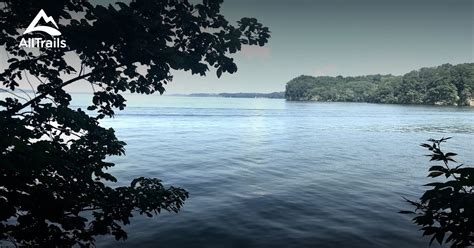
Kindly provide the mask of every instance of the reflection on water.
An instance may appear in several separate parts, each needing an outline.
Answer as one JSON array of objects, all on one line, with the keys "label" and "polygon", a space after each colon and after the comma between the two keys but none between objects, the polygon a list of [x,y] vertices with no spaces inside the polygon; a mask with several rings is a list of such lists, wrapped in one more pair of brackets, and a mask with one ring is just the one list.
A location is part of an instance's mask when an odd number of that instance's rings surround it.
[{"label": "reflection on water", "polygon": [[282,100],[174,97],[132,98],[128,108],[113,119],[105,120],[103,124],[115,128],[120,139],[128,143],[126,157],[110,158],[118,165],[110,171],[124,184],[141,175],[162,178],[166,184],[181,186],[190,191],[190,197],[180,214],[164,214],[152,219],[137,216],[127,228],[130,238],[125,242],[117,242],[109,238],[98,239],[97,247],[346,247],[427,247],[428,242],[410,221],[410,216],[397,214],[397,210],[410,208],[400,196],[415,198],[423,192],[422,184],[426,183],[427,163],[424,150],[417,145],[430,137],[455,136],[446,147],[460,154],[459,159],[467,163],[474,163],[474,108],[358,104],[350,103],[314,103],[286,102]]}]

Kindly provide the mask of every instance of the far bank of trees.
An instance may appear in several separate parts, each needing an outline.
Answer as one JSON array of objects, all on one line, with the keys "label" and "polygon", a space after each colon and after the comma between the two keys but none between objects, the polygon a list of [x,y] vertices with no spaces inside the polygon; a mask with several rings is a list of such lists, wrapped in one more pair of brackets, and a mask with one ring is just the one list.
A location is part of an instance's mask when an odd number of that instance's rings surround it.
[{"label": "far bank of trees", "polygon": [[456,105],[462,106],[473,105],[474,93],[474,63],[465,63],[456,65],[446,64],[436,67],[428,68],[424,68],[410,72],[402,76],[384,75],[371,75],[351,77],[344,77],[340,76],[334,77],[315,77],[303,75],[293,79],[287,83],[285,98],[291,101],[324,101],[357,102],[386,103],[415,104]]}]

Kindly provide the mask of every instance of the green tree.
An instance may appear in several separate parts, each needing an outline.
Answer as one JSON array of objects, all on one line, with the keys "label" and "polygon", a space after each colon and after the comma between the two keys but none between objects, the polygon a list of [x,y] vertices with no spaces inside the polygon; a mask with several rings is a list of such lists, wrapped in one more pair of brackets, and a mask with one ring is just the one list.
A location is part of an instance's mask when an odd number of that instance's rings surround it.
[{"label": "green tree", "polygon": [[396,101],[396,99],[394,95],[393,88],[387,85],[381,85],[375,90],[370,98],[371,100],[371,102],[380,103],[395,103]]},{"label": "green tree", "polygon": [[306,76],[302,75],[290,81],[286,86],[285,97],[289,100],[310,100],[311,98],[308,93],[308,89],[309,91],[313,86],[314,85],[313,81],[313,77],[309,76]]},{"label": "green tree", "polygon": [[423,102],[425,91],[425,86],[421,80],[417,71],[412,71],[412,72],[405,74],[402,81],[400,85],[398,85],[395,91],[397,95],[396,96],[400,103],[407,104],[419,104]]},{"label": "green tree", "polygon": [[[0,240],[9,240],[17,245],[47,247],[92,246],[96,235],[114,235],[116,239],[124,239],[128,236],[121,226],[128,224],[135,213],[151,216],[162,211],[178,212],[188,195],[184,189],[164,186],[158,179],[140,177],[132,181],[129,186],[114,187],[115,178],[105,170],[115,165],[104,160],[109,156],[124,155],[124,143],[116,138],[113,130],[99,126],[99,119],[114,116],[114,111],[126,107],[126,101],[121,93],[128,92],[148,94],[165,92],[164,85],[172,80],[171,70],[183,70],[204,76],[211,66],[215,68],[217,75],[236,72],[237,68],[230,54],[238,52],[243,45],[264,45],[269,39],[269,30],[253,18],[243,18],[233,26],[220,14],[221,0],[206,0],[196,4],[186,0],[173,0],[159,1],[137,0],[105,6],[91,4],[86,0],[33,1],[27,0],[5,0],[0,2],[0,44],[9,57],[8,66],[0,75],[0,80],[10,96],[0,100],[0,128],[2,137],[0,141]],[[28,49],[18,47],[20,38],[37,37],[52,38],[43,33],[21,34],[41,8],[58,21],[61,38],[67,41],[67,48],[50,48]],[[71,97],[63,87],[82,80],[90,84],[94,91],[92,102],[87,111],[70,107]],[[33,79],[38,80],[39,85],[32,88],[33,94],[30,99],[24,99],[19,84]]]},{"label": "green tree", "polygon": [[457,90],[455,86],[450,83],[445,81],[446,80],[438,80],[434,83],[435,84],[430,86],[426,93],[424,101],[426,103],[432,104],[449,105],[457,104],[458,100]]},{"label": "green tree", "polygon": [[468,64],[462,64],[454,66],[451,70],[451,83],[456,86],[459,99],[458,101],[458,105],[468,105],[470,100],[474,98],[474,68]]},{"label": "green tree", "polygon": [[461,106],[468,105],[473,100],[474,92],[474,63],[454,65],[446,64],[437,67],[427,68],[422,68],[419,70],[410,72],[402,76],[384,75],[373,75],[350,77],[322,77],[300,76],[287,83],[285,98],[289,100],[345,101],[358,102],[392,103],[411,104],[434,104],[457,105]]}]

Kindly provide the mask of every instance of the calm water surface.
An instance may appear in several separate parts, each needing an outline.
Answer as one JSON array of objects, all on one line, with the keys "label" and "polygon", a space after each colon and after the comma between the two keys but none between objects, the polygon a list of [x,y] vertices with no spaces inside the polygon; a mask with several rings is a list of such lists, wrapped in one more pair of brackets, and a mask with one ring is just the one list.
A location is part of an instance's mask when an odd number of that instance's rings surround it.
[{"label": "calm water surface", "polygon": [[412,209],[400,197],[416,199],[422,192],[428,166],[426,151],[417,145],[427,139],[454,136],[445,148],[460,154],[459,161],[474,164],[474,108],[385,105],[354,103],[331,103],[287,102],[283,100],[141,96],[132,96],[127,109],[102,124],[116,129],[118,137],[128,143],[126,156],[110,158],[118,165],[110,171],[124,184],[139,176],[158,177],[166,184],[184,187],[191,195],[180,214],[163,214],[154,218],[136,217],[126,229],[130,238],[125,242],[117,242],[112,238],[98,238],[97,247],[359,247],[428,247],[428,242],[410,221],[410,216],[398,214],[401,209]]}]

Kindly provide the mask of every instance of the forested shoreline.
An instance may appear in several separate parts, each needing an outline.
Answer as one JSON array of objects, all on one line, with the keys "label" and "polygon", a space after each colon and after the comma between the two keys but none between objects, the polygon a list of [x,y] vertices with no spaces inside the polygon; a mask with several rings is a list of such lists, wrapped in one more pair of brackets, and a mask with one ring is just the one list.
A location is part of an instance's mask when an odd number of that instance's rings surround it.
[{"label": "forested shoreline", "polygon": [[237,93],[193,93],[185,95],[183,96],[202,97],[217,97],[236,98],[260,98],[281,99],[285,98],[285,92],[281,92],[261,93],[246,93],[241,92]]},{"label": "forested shoreline", "polygon": [[424,68],[410,72],[400,76],[375,74],[373,75],[346,77],[339,76],[335,77],[324,76],[316,77],[304,75],[295,78],[288,82],[286,86],[285,97],[287,101],[316,101],[339,102],[358,102],[381,103],[408,104],[450,105],[467,106],[474,106],[474,63],[465,63],[456,65],[444,64],[436,67]]}]

